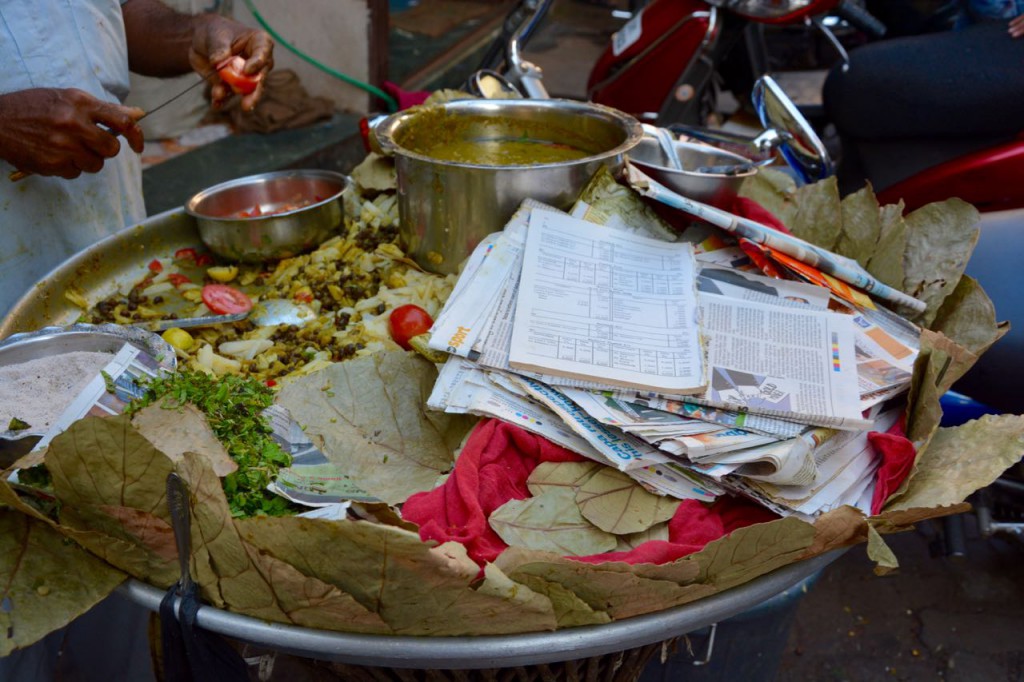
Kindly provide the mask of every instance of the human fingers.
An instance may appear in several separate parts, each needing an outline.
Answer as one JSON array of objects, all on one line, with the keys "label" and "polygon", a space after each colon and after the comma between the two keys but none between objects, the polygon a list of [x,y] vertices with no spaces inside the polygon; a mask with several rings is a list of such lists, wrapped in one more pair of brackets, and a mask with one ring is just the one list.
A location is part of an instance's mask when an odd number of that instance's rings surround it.
[{"label": "human fingers", "polygon": [[196,23],[189,55],[190,62],[195,70],[201,74],[206,75],[234,56],[241,56],[246,62],[243,72],[252,75],[269,70],[273,64],[273,41],[267,33],[249,27],[236,21],[217,15],[205,15],[204,20]]},{"label": "human fingers", "polygon": [[0,95],[0,117],[5,122],[0,128],[0,156],[24,172],[73,178],[85,171],[93,171],[101,167],[104,156],[110,153],[111,143],[115,152],[119,145],[112,135],[100,129],[92,120],[92,113],[101,102],[87,93],[74,89],[37,88]]},{"label": "human fingers", "polygon": [[1008,27],[1009,34],[1014,38],[1018,38],[1024,35],[1024,15],[1020,15],[1010,20]]},{"label": "human fingers", "polygon": [[267,75],[274,65],[273,53],[274,49],[274,43],[269,34],[263,31],[249,30],[236,38],[232,45],[232,54],[242,56],[245,60],[245,65],[242,70],[246,75],[253,76]]},{"label": "human fingers", "polygon": [[142,153],[144,146],[144,135],[138,123],[145,115],[145,111],[137,107],[128,107],[116,104],[103,102],[93,113],[93,121],[99,126],[104,126],[115,138],[116,148],[100,136],[102,147],[95,148],[97,152],[106,152],[108,157],[115,156],[119,152],[120,146],[115,137],[121,135],[136,153]]}]

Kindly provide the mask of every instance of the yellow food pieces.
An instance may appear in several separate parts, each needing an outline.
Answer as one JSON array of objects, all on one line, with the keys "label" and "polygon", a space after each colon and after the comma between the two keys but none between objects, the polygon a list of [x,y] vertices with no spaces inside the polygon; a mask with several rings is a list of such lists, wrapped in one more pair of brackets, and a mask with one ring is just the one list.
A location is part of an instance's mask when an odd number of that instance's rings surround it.
[{"label": "yellow food pieces", "polygon": [[239,268],[234,265],[227,265],[225,266],[217,266],[211,267],[206,270],[206,274],[212,279],[218,282],[225,283],[229,282],[235,279],[239,272]]},{"label": "yellow food pieces", "polygon": [[177,349],[186,352],[194,346],[194,339],[191,334],[183,329],[177,327],[173,327],[164,331],[161,336],[168,344]]}]

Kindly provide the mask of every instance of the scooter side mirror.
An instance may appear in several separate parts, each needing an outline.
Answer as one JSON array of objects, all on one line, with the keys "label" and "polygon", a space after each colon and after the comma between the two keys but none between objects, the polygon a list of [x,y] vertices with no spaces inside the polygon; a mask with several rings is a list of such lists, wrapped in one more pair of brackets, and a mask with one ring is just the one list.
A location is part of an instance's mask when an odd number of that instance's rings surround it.
[{"label": "scooter side mirror", "polygon": [[752,102],[766,131],[758,138],[766,147],[777,147],[787,162],[805,182],[815,182],[834,174],[834,165],[822,141],[792,100],[788,97],[775,80],[767,75],[759,77],[753,88]]}]

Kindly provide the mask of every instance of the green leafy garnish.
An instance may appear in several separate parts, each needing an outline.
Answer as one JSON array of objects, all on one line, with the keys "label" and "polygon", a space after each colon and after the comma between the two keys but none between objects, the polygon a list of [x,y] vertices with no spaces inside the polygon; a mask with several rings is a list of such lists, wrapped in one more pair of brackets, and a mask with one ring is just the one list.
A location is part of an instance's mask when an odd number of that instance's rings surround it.
[{"label": "green leafy garnish", "polygon": [[239,468],[223,478],[223,486],[234,517],[246,517],[262,515],[278,516],[294,513],[295,507],[288,501],[267,491],[266,486],[276,478],[279,468],[291,466],[291,458],[271,436],[272,430],[262,411],[273,403],[274,392],[257,379],[231,375],[213,377],[201,372],[181,370],[173,374],[146,383],[146,395],[131,403],[125,413],[132,414],[163,398],[169,410],[189,402],[204,413],[215,435]]},{"label": "green leafy garnish", "polygon": [[16,417],[12,417],[7,427],[8,430],[13,432],[22,431],[31,428],[28,423]]},{"label": "green leafy garnish", "polygon": [[43,463],[38,465],[18,470],[18,482],[23,485],[41,490],[52,490],[52,478],[49,471]]}]

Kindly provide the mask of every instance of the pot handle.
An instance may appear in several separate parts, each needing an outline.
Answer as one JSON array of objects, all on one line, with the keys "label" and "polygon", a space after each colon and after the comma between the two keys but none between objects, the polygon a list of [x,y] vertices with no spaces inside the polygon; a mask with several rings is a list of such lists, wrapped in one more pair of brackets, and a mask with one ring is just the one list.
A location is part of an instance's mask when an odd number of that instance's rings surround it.
[{"label": "pot handle", "polygon": [[379,125],[389,117],[385,114],[364,118],[365,128],[361,131],[367,148],[371,152],[385,156],[392,156],[393,154],[382,146],[376,132]]}]

